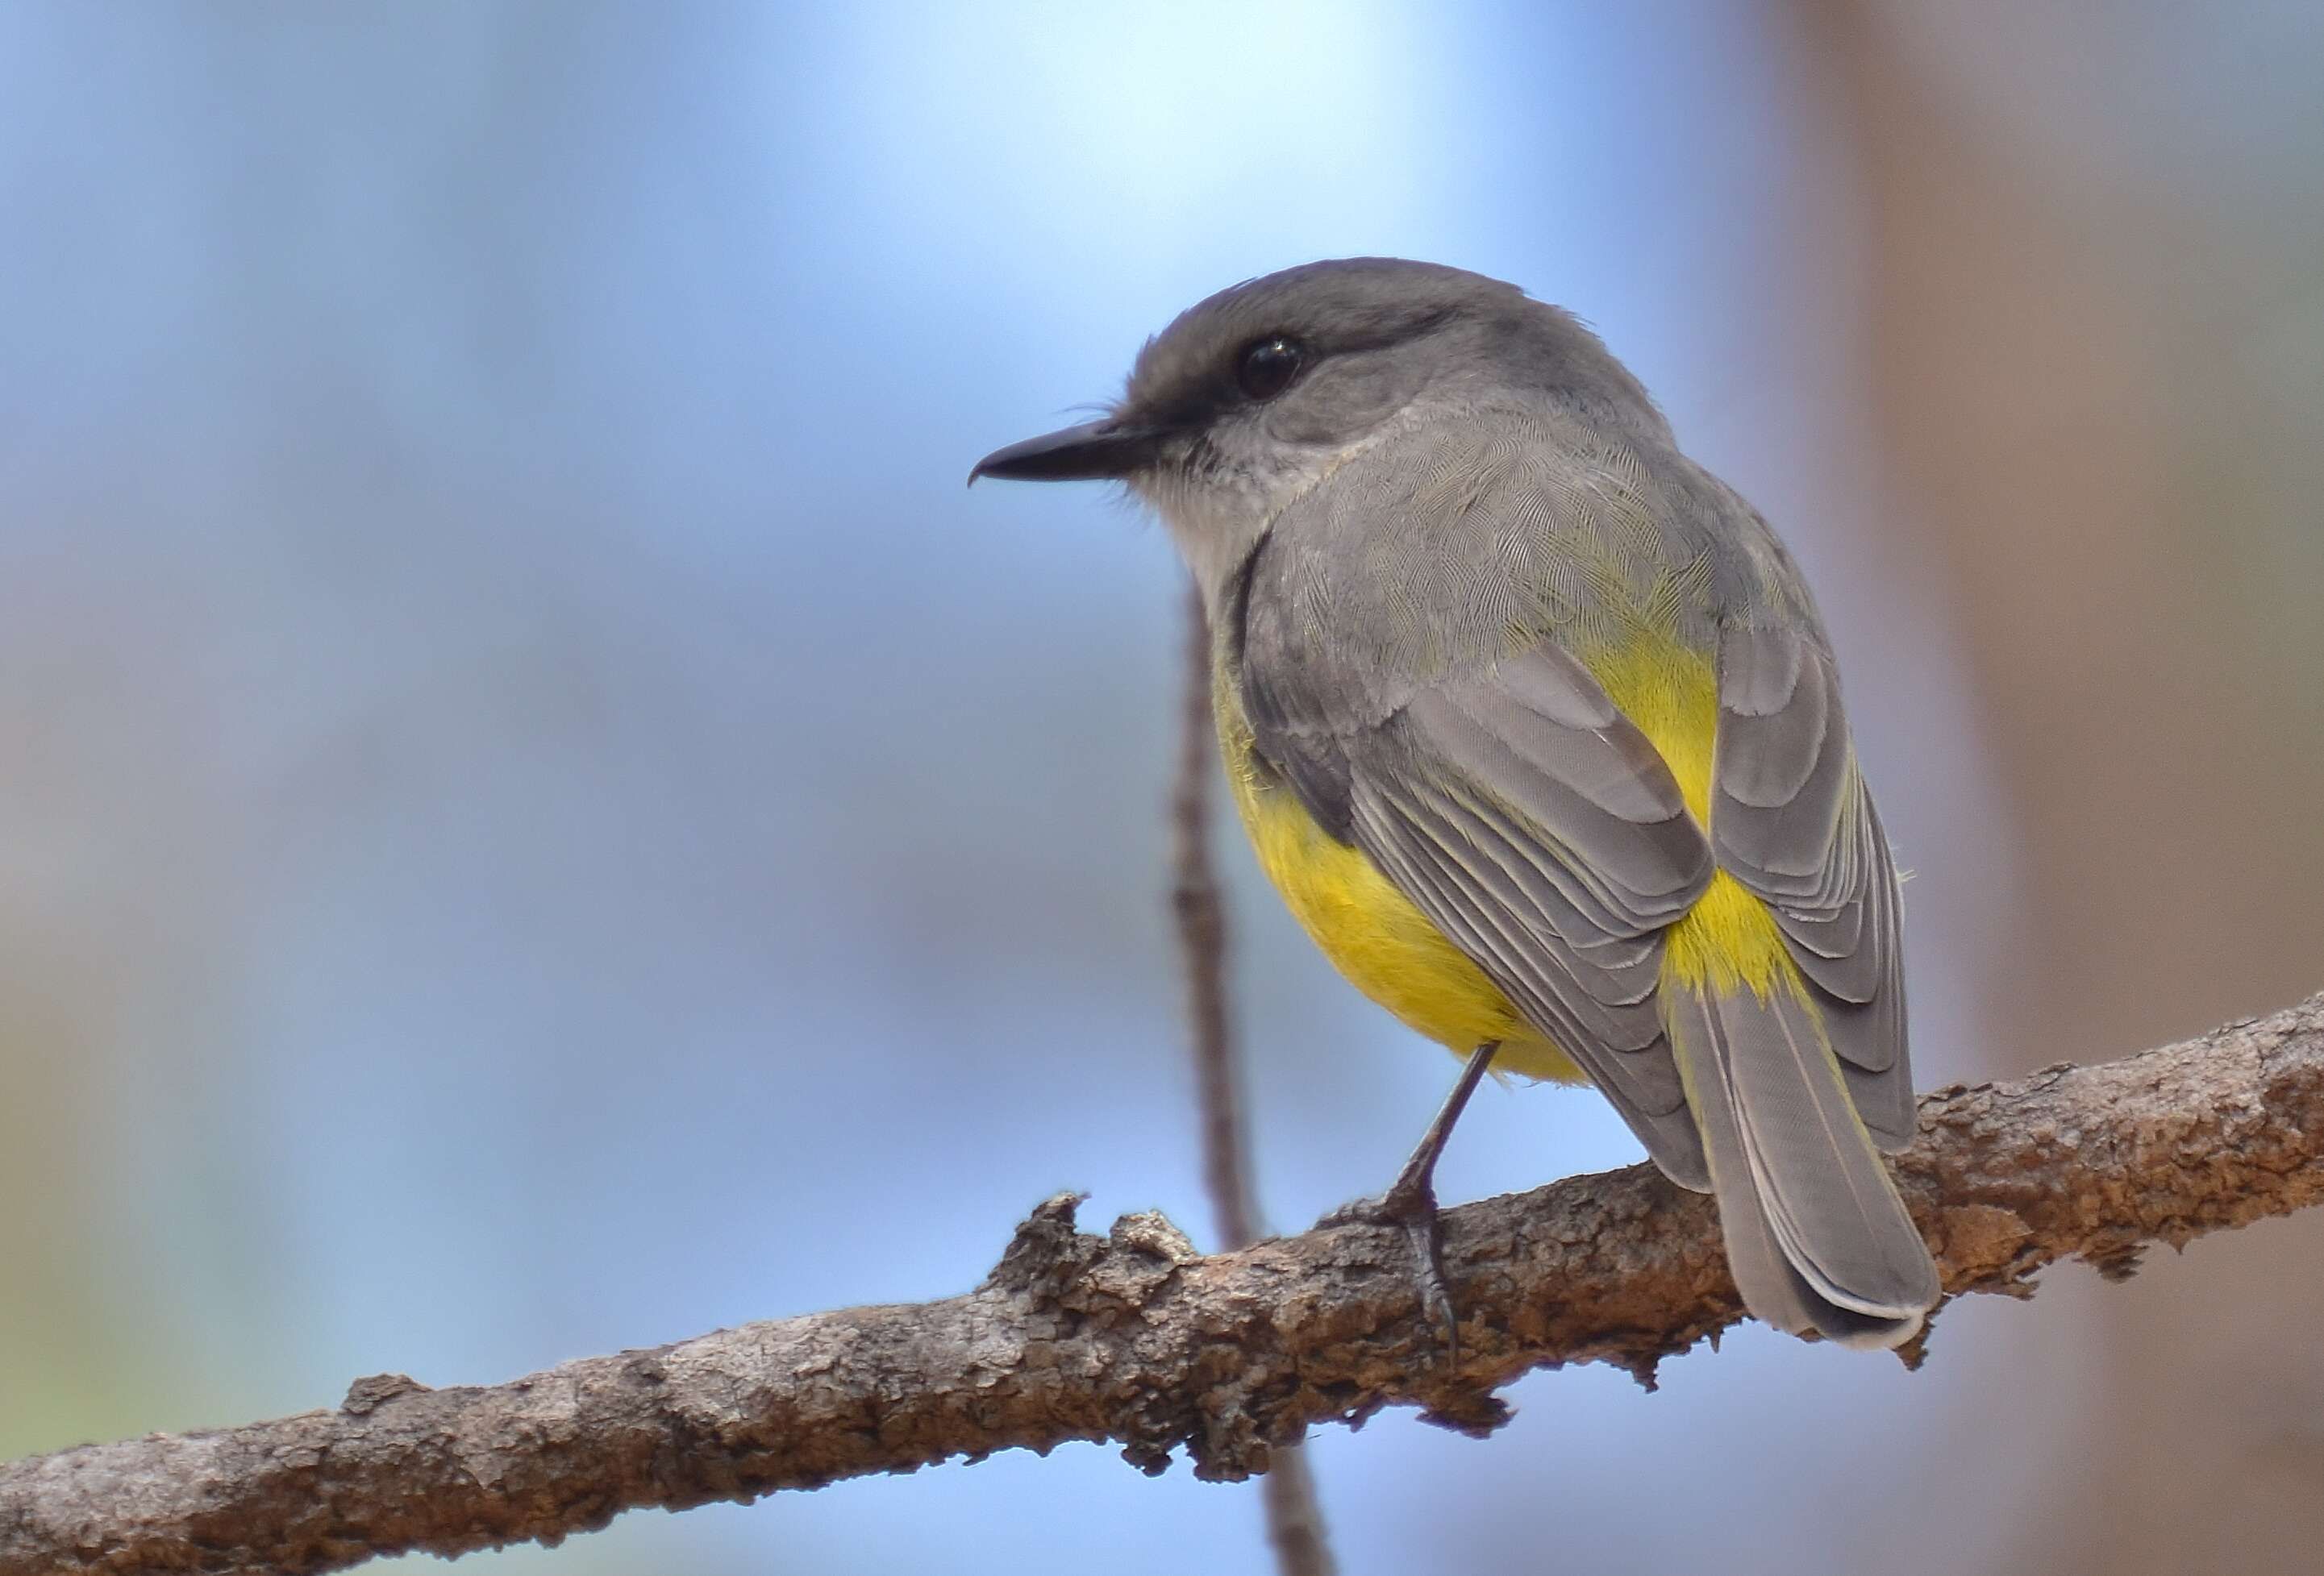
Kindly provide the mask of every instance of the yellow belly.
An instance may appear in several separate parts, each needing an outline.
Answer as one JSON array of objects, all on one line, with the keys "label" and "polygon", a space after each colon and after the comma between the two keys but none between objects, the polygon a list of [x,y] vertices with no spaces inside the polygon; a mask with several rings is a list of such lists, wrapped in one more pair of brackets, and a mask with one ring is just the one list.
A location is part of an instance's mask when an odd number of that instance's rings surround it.
[{"label": "yellow belly", "polygon": [[[1259,863],[1305,930],[1351,984],[1411,1028],[1462,1055],[1490,1040],[1503,1046],[1495,1069],[1569,1083],[1585,1076],[1568,1056],[1525,1019],[1502,991],[1358,850],[1335,841],[1314,821],[1291,790],[1257,760],[1233,681],[1214,686],[1222,748],[1233,795]],[[1698,822],[1707,823],[1717,719],[1716,677],[1705,658],[1665,641],[1645,639],[1595,655],[1589,665],[1617,705],[1658,748]],[[1692,989],[1767,991],[1797,979],[1772,915],[1762,902],[1721,871],[1693,908],[1666,932],[1665,982]]]},{"label": "yellow belly", "polygon": [[1463,1055],[1489,1041],[1501,1044],[1494,1069],[1570,1083],[1584,1081],[1580,1068],[1526,1021],[1498,987],[1357,850],[1334,840],[1316,823],[1288,788],[1271,778],[1252,757],[1250,733],[1225,686],[1221,687],[1221,738],[1232,793],[1260,864],[1291,911],[1325,955],[1356,988],[1417,1032]]}]

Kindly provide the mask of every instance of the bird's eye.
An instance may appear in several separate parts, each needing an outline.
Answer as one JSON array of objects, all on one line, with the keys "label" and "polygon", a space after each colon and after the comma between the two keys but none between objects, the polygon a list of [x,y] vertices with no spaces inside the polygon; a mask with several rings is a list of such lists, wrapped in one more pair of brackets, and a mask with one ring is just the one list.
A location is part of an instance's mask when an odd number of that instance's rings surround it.
[{"label": "bird's eye", "polygon": [[1296,378],[1307,360],[1305,349],[1296,341],[1282,336],[1271,336],[1252,342],[1238,355],[1235,370],[1236,382],[1242,393],[1252,401],[1265,402],[1279,395]]}]

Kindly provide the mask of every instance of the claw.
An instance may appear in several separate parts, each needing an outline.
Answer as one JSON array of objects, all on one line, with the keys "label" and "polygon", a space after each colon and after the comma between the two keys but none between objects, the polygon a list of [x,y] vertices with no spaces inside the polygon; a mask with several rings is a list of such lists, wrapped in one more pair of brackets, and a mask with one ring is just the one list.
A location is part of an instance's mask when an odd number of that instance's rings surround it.
[{"label": "claw", "polygon": [[1443,1366],[1448,1371],[1457,1368],[1459,1359],[1458,1317],[1443,1265],[1441,1221],[1433,1198],[1427,1201],[1426,1218],[1405,1221],[1404,1229],[1413,1254],[1416,1286],[1424,1312],[1441,1325],[1444,1338]]},{"label": "claw", "polygon": [[1405,1235],[1414,1260],[1414,1278],[1423,1313],[1441,1325],[1446,1337],[1443,1365],[1448,1371],[1457,1366],[1459,1355],[1457,1315],[1443,1264],[1441,1217],[1433,1185],[1434,1168],[1455,1122],[1497,1051],[1498,1045],[1488,1042],[1471,1055],[1456,1084],[1387,1193],[1377,1199],[1360,1200],[1333,1212],[1319,1223],[1325,1226],[1357,1223],[1399,1229]]},{"label": "claw", "polygon": [[1397,1230],[1403,1234],[1412,1258],[1412,1276],[1423,1313],[1441,1327],[1444,1336],[1443,1364],[1448,1370],[1457,1366],[1459,1354],[1457,1313],[1443,1262],[1441,1217],[1438,1204],[1427,1176],[1406,1175],[1385,1194],[1343,1205],[1324,1217],[1322,1225],[1361,1224]]},{"label": "claw", "polygon": [[1445,1332],[1445,1367],[1460,1362],[1460,1314],[1452,1307],[1452,1288],[1445,1278],[1443,1234],[1436,1212],[1436,1195],[1427,1190],[1402,1194],[1391,1190],[1375,1200],[1358,1200],[1333,1210],[1317,1225],[1375,1225],[1404,1234],[1404,1243],[1413,1256],[1413,1288],[1420,1298],[1420,1311]]},{"label": "claw", "polygon": [[1445,1337],[1444,1366],[1449,1369],[1458,1365],[1458,1318],[1443,1266],[1441,1213],[1430,1177],[1416,1178],[1416,1185],[1393,1187],[1381,1201],[1383,1218],[1402,1227],[1413,1258],[1415,1283],[1424,1313],[1441,1324]]}]

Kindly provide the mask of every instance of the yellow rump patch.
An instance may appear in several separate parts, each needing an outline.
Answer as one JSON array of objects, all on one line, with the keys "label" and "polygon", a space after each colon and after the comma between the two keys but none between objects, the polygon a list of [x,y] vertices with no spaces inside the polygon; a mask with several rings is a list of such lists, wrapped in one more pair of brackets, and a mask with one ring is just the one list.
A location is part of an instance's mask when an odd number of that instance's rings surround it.
[{"label": "yellow rump patch", "polygon": [[[1669,768],[1696,823],[1708,827],[1717,734],[1717,677],[1710,659],[1659,635],[1647,634],[1583,653],[1582,659],[1614,703],[1652,742]],[[1763,1000],[1780,983],[1796,989],[1796,972],[1772,912],[1761,899],[1720,871],[1694,907],[1666,932],[1665,980],[1714,993],[1747,987]]]}]

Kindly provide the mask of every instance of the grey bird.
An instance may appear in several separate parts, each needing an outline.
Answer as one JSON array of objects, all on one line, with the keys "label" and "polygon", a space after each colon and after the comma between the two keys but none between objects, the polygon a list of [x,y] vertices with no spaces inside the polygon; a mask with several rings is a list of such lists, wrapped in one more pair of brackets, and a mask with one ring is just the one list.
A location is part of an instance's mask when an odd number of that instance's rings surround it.
[{"label": "grey bird", "polygon": [[1486,1069],[1595,1084],[1674,1183],[1716,1194],[1727,1254],[1746,1306],[1774,1327],[1877,1349],[1909,1341],[1940,1295],[1936,1269],[1881,1160],[1914,1133],[1895,869],[1844,720],[1834,655],[1797,567],[1756,510],[1685,455],[1641,385],[1574,317],[1508,284],[1436,264],[1370,258],[1310,263],[1230,288],[1187,310],[1139,354],[1124,396],[1103,419],[995,451],[971,477],[1120,480],[1157,511],[1201,586],[1215,643],[1213,695],[1229,778],[1261,864],[1316,942],[1360,991],[1469,1061],[1427,1136],[1372,1213],[1412,1230],[1423,1298],[1447,1317],[1431,1178],[1446,1135]]}]

